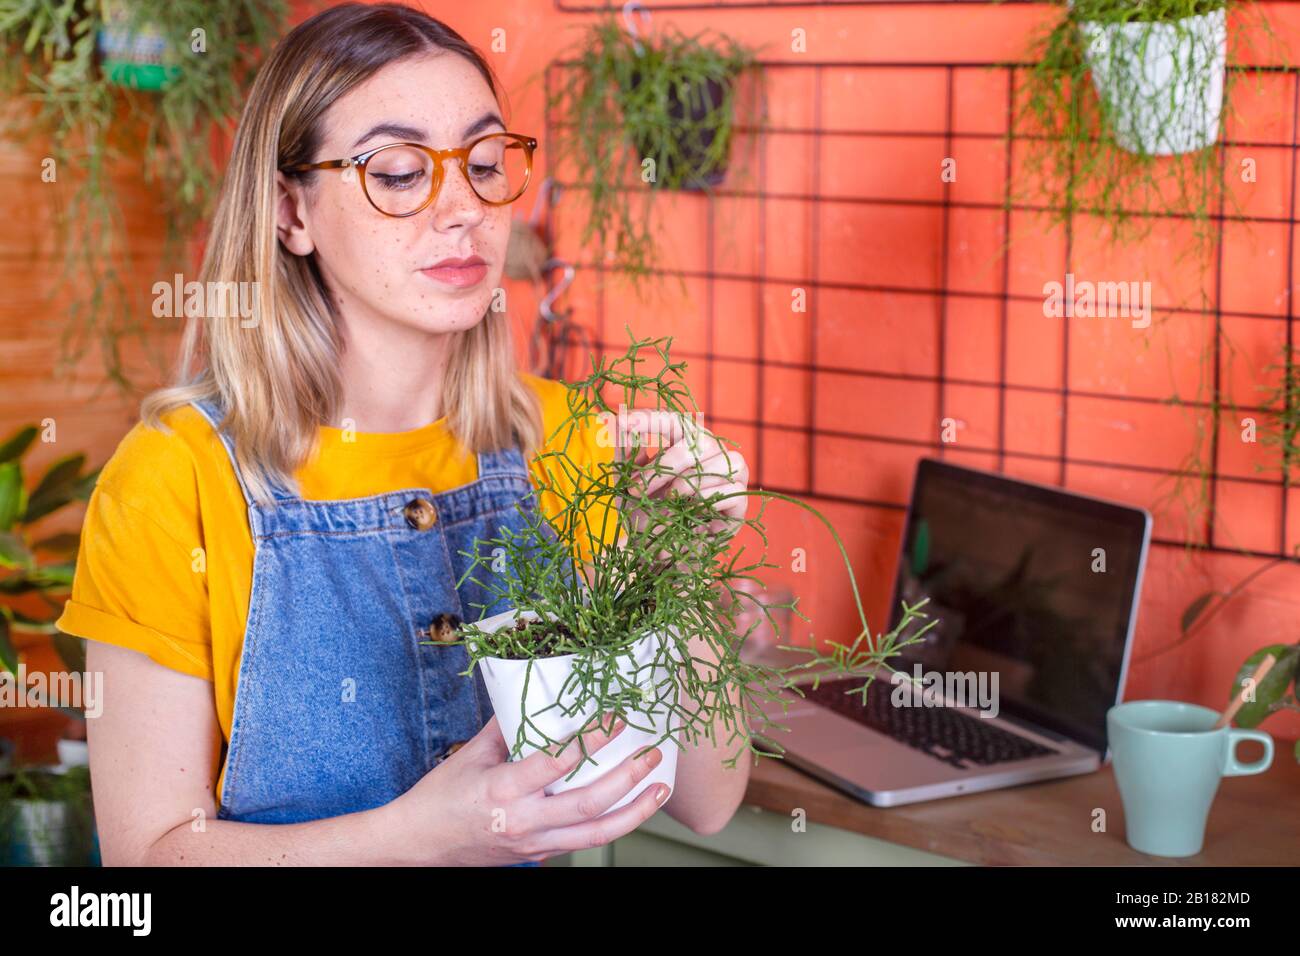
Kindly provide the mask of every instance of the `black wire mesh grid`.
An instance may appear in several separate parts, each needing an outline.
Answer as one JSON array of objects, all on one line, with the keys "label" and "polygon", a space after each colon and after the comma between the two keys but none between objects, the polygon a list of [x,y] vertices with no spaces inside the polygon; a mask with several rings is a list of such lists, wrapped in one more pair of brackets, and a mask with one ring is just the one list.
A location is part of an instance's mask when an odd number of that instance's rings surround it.
[{"label": "black wire mesh grid", "polygon": [[[1013,310],[1029,306],[1042,310],[1043,296],[1013,290],[1010,275],[1018,244],[996,251],[1001,276],[996,289],[964,289],[954,284],[950,245],[954,216],[977,212],[1001,217],[1000,236],[1011,236],[1013,216],[1040,213],[1042,208],[1015,201],[1012,189],[1014,143],[1026,137],[1015,131],[1015,84],[1027,63],[761,62],[769,81],[789,70],[808,75],[810,126],[765,126],[763,134],[805,140],[810,189],[801,193],[767,189],[767,151],[758,149],[755,190],[716,188],[716,203],[699,196],[706,222],[703,268],[652,270],[704,285],[698,320],[703,324],[703,350],[674,349],[674,356],[705,366],[702,408],[715,409],[717,369],[722,365],[753,366],[752,415],[712,414],[712,427],[751,431],[754,440],[744,448],[757,483],[768,489],[870,508],[905,509],[906,499],[885,499],[842,487],[829,488],[819,473],[819,454],[830,445],[857,447],[867,457],[893,446],[918,455],[975,457],[1001,473],[1011,464],[1034,462],[1042,480],[1066,487],[1071,467],[1151,476],[1163,480],[1198,477],[1185,469],[1071,454],[1071,403],[1095,400],[1168,406],[1169,397],[1072,388],[1070,377],[1071,326],[1062,322],[1059,383],[1044,385],[1008,382],[1008,328]],[[961,198],[947,181],[937,197],[827,195],[824,177],[827,140],[846,137],[866,144],[923,139],[941,143],[946,158],[969,142],[1006,143],[997,183],[982,183],[986,199]],[[826,207],[834,204],[935,210],[941,219],[937,248],[917,252],[938,257],[932,286],[849,281],[822,273],[822,235]],[[937,306],[933,370],[925,373],[838,365],[818,344],[822,299],[837,292],[932,299]],[[991,395],[997,404],[991,444],[954,446],[941,440],[937,420],[924,433],[900,434],[823,425],[818,385],[828,378],[859,382],[865,400],[870,382],[933,388],[936,409],[948,409],[953,393]],[[1221,371],[1225,319],[1284,323],[1288,355],[1292,342],[1297,125],[1300,120],[1300,82],[1293,67],[1230,67],[1225,97],[1232,96],[1236,74],[1258,70],[1285,83],[1288,134],[1267,139],[1222,137],[1215,149],[1256,148],[1289,152],[1284,216],[1226,214],[1222,203],[1209,222],[1279,223],[1286,231],[1285,288],[1277,290],[1284,306],[1278,313],[1223,309],[1224,240],[1220,229],[1211,252],[1213,380],[1209,397],[1180,401],[1185,409],[1227,408]],[[1221,473],[1222,453],[1218,426],[1212,428],[1203,483],[1209,498],[1197,544],[1207,550],[1267,558],[1292,556],[1287,529],[1290,477]],[[920,82],[942,89],[941,124],[921,129],[826,128],[822,117],[828,81],[847,69],[866,76],[873,71],[908,71]],[[1280,494],[1280,514],[1275,545],[1250,547],[1222,541],[1215,520],[1225,482]],[[995,311],[999,349],[993,381],[965,379],[953,373],[952,309],[962,302],[983,302]],[[1060,402],[1060,434],[1051,453],[1007,447],[1008,398],[1032,394]],[[806,289],[808,327],[804,361],[775,356],[767,341],[770,315],[763,288],[774,286]],[[753,356],[721,353],[715,303],[719,283],[754,286]],[[720,269],[715,229],[721,202],[747,203],[757,224],[752,271]],[[953,112],[964,82],[992,75],[1005,77],[1005,112],[996,131],[955,128]],[[803,206],[808,219],[803,274],[785,275],[769,270],[774,258],[768,239],[773,207]],[[605,282],[598,282],[592,324],[597,348],[620,352],[621,322],[611,320]],[[801,422],[771,420],[768,392],[784,378],[802,385]],[[1064,227],[1065,273],[1071,273],[1075,233],[1068,222]],[[573,248],[580,275],[609,270]],[[1154,544],[1184,548],[1191,538],[1156,534]],[[717,9],[714,4],[649,4],[650,9]],[[547,68],[547,104],[554,70],[573,67],[561,60]],[[1235,411],[1267,415],[1266,408],[1233,402]],[[1155,304],[1151,312],[1193,313],[1177,305]],[[864,339],[878,333],[867,314],[859,325]],[[598,10],[599,6],[565,5],[556,1],[562,11]],[[547,110],[547,139],[560,121]],[[555,237],[560,248],[579,237],[562,233]]]}]

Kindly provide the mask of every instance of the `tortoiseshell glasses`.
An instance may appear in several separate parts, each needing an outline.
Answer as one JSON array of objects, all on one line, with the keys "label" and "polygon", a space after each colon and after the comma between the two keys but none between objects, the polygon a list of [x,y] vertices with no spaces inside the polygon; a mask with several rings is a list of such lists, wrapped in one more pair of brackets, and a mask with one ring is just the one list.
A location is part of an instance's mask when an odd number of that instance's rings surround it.
[{"label": "tortoiseshell glasses", "polygon": [[407,217],[419,213],[434,202],[443,179],[445,160],[454,159],[474,192],[487,205],[498,206],[514,202],[525,190],[531,177],[532,155],[538,144],[536,138],[505,132],[496,132],[480,137],[464,147],[439,150],[416,143],[391,143],[345,159],[281,167],[282,172],[291,173],[322,169],[357,169],[364,194],[375,209],[389,217]]}]

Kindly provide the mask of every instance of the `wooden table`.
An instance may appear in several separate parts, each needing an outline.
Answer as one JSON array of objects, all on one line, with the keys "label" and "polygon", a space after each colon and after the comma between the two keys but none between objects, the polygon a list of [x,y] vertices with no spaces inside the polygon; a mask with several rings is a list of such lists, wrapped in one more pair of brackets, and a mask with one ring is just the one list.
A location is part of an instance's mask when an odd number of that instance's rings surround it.
[{"label": "wooden table", "polygon": [[[1211,810],[1202,853],[1178,859],[1150,856],[1130,848],[1125,840],[1123,807],[1110,764],[1091,774],[891,808],[871,807],[777,760],[764,760],[754,768],[744,803],[787,817],[797,808],[805,809],[809,821],[953,859],[984,865],[1167,865],[1171,866],[1300,865],[1300,770],[1289,743],[1279,742],[1272,767],[1261,775],[1223,778]],[[1095,807],[1106,811],[1106,832],[1092,832]],[[1254,760],[1262,750],[1252,753],[1243,744],[1241,759]]]}]

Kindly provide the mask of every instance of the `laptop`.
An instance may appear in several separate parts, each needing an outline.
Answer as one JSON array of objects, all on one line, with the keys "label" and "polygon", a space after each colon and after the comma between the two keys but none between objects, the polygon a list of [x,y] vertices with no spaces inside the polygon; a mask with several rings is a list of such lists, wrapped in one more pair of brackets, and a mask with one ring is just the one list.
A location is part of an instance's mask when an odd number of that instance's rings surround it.
[{"label": "laptop", "polygon": [[918,638],[889,663],[909,680],[882,668],[864,696],[865,677],[823,679],[818,688],[799,682],[804,698],[789,689],[761,705],[768,719],[790,729],[756,729],[763,741],[778,744],[789,763],[875,806],[896,806],[1090,772],[1109,760],[1105,713],[1121,699],[1151,531],[1151,517],[1146,510],[926,458],[918,462],[894,583],[890,631],[903,619],[902,603],[927,602],[899,639]]}]

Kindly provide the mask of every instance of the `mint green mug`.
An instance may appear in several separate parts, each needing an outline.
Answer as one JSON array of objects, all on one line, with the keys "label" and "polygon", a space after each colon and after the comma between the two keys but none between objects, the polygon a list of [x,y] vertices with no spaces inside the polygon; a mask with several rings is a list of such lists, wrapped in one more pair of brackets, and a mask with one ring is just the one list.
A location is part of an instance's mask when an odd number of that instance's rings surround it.
[{"label": "mint green mug", "polygon": [[[1201,851],[1209,810],[1223,776],[1258,774],[1270,768],[1274,750],[1273,740],[1266,732],[1228,727],[1213,729],[1219,713],[1209,708],[1184,702],[1160,700],[1139,700],[1116,705],[1107,712],[1108,742],[1112,752],[1114,772],[1125,812],[1127,841],[1135,850],[1152,855],[1168,857],[1191,856]],[[1241,764],[1235,756],[1238,743],[1248,739],[1263,743],[1265,755],[1253,764]]]}]

